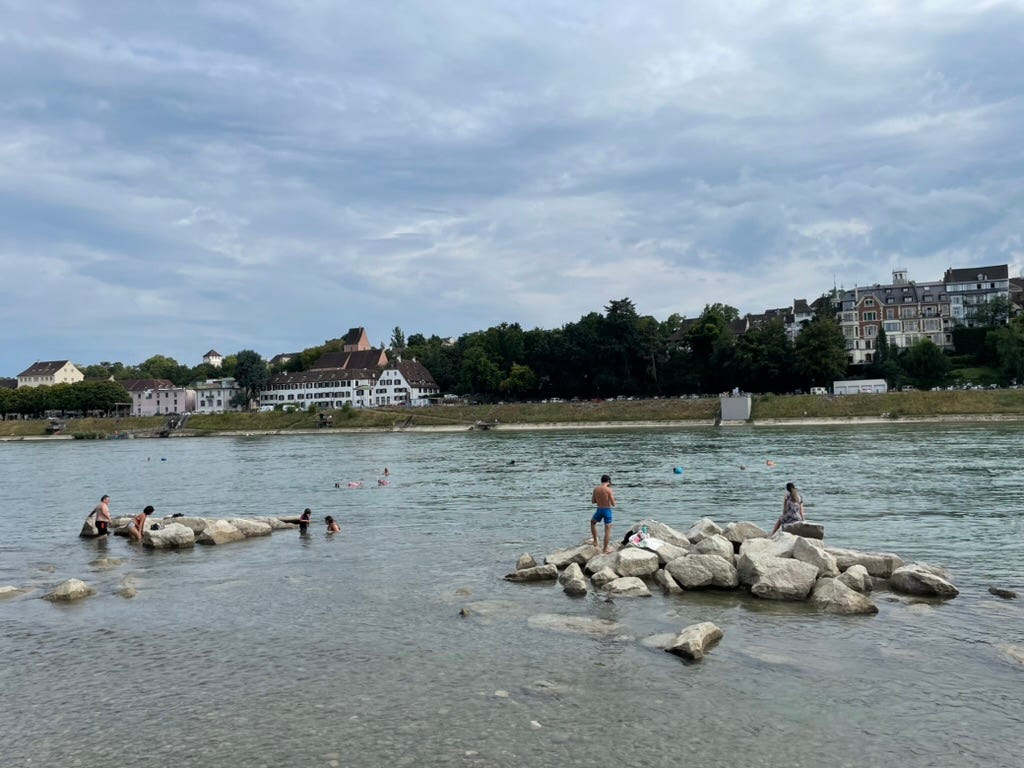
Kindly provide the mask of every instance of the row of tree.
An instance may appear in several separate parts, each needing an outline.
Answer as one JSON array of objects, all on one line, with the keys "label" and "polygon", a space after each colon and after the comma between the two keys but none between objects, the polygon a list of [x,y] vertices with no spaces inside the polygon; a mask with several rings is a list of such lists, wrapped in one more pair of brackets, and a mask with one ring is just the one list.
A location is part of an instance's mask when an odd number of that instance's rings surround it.
[{"label": "row of tree", "polygon": [[0,415],[17,414],[40,416],[48,412],[66,412],[109,414],[119,412],[119,406],[130,404],[131,399],[125,388],[115,382],[103,381],[83,381],[72,384],[57,384],[52,386],[24,387],[13,389],[0,388]]}]

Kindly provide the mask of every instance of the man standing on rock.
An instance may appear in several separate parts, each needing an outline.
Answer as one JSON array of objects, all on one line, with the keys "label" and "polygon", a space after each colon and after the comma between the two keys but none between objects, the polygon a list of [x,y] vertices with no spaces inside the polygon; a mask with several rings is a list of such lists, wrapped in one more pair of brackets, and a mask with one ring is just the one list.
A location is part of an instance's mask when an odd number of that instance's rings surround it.
[{"label": "man standing on rock", "polygon": [[598,547],[597,522],[604,521],[603,553],[610,553],[610,539],[613,516],[612,509],[616,504],[611,485],[611,477],[606,474],[601,476],[601,483],[593,489],[591,502],[598,507],[592,518],[590,524],[593,546]]},{"label": "man standing on rock", "polygon": [[96,528],[99,536],[109,536],[109,526],[111,519],[109,509],[109,495],[104,494],[101,498],[99,503],[94,509],[92,513],[94,517]]}]

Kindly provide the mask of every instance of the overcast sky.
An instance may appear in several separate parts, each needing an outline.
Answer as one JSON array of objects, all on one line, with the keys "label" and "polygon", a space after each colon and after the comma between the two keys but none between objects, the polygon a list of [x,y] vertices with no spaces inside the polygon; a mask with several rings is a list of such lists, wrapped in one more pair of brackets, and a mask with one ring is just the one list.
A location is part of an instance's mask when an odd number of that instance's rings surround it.
[{"label": "overcast sky", "polygon": [[392,328],[451,337],[505,322],[552,329],[628,296],[642,314],[696,316],[706,303],[722,301],[750,313],[819,295],[830,287],[890,281],[893,267],[908,267],[912,280],[939,280],[946,268],[1008,263],[1015,277],[1024,263],[1024,2],[578,2],[227,0],[155,2],[0,0],[0,375],[15,375],[38,359],[138,362],[161,353],[193,366],[211,346],[226,355],[250,347],[267,356],[311,346],[363,325],[374,343],[388,342]]}]

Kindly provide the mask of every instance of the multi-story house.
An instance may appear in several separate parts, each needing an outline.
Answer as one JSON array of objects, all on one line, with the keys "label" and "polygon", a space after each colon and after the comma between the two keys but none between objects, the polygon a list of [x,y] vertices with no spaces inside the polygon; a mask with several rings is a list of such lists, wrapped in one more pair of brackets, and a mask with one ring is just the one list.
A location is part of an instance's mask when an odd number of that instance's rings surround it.
[{"label": "multi-story house", "polygon": [[35,363],[17,376],[17,387],[24,387],[51,386],[56,384],[65,383],[72,384],[84,380],[84,374],[71,362],[67,360],[58,361],[47,361]]},{"label": "multi-story house", "polygon": [[210,349],[202,358],[202,362],[216,368],[220,368],[223,363],[223,357],[220,353],[213,349]]},{"label": "multi-story house", "polygon": [[177,386],[165,379],[146,379],[142,380],[123,380],[119,382],[128,392],[132,399],[131,415],[136,416],[146,416],[191,413],[196,410],[196,393],[194,389]]},{"label": "multi-story house", "polygon": [[979,305],[986,303],[996,298],[1010,301],[1010,283],[1008,265],[998,265],[957,269],[947,269],[943,279],[945,289],[949,296],[952,316],[956,323],[970,327],[980,324],[976,319],[976,311]]},{"label": "multi-story house", "polygon": [[233,399],[242,392],[242,388],[234,378],[224,378],[220,379],[209,379],[203,382],[197,383],[193,386],[196,394],[196,401],[195,412],[200,413],[221,413],[235,411],[242,411],[242,406],[231,405]]},{"label": "multi-story house", "polygon": [[260,394],[260,410],[266,411],[288,406],[304,409],[314,406],[323,409],[335,409],[349,405],[355,407],[371,407],[395,405],[426,405],[429,397],[438,395],[438,387],[428,370],[421,363],[414,361],[399,361],[385,368],[317,368],[300,372],[285,372],[274,375],[267,387]]}]

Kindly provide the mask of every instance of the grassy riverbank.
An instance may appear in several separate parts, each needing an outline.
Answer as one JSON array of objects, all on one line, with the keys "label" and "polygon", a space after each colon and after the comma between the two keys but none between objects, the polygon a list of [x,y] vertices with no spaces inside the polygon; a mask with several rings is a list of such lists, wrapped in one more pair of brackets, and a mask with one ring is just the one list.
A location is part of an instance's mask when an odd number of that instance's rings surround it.
[{"label": "grassy riverbank", "polygon": [[[333,413],[333,429],[468,428],[480,422],[502,425],[554,425],[581,426],[602,424],[653,423],[712,423],[719,413],[718,398],[589,402],[525,403],[467,406],[437,406],[429,408],[361,409]],[[752,405],[752,421],[866,418],[988,417],[999,416],[1024,417],[1024,389],[927,392],[904,392],[836,397],[807,395],[755,395]],[[318,430],[318,418],[316,414],[274,412],[247,414],[196,415],[189,419],[185,433],[196,436],[225,433],[256,433]],[[130,417],[114,419],[68,419],[65,434],[81,438],[101,438],[120,435],[153,436],[165,425],[164,417]],[[0,421],[0,437],[36,437],[46,435],[47,419],[20,421]]]}]

